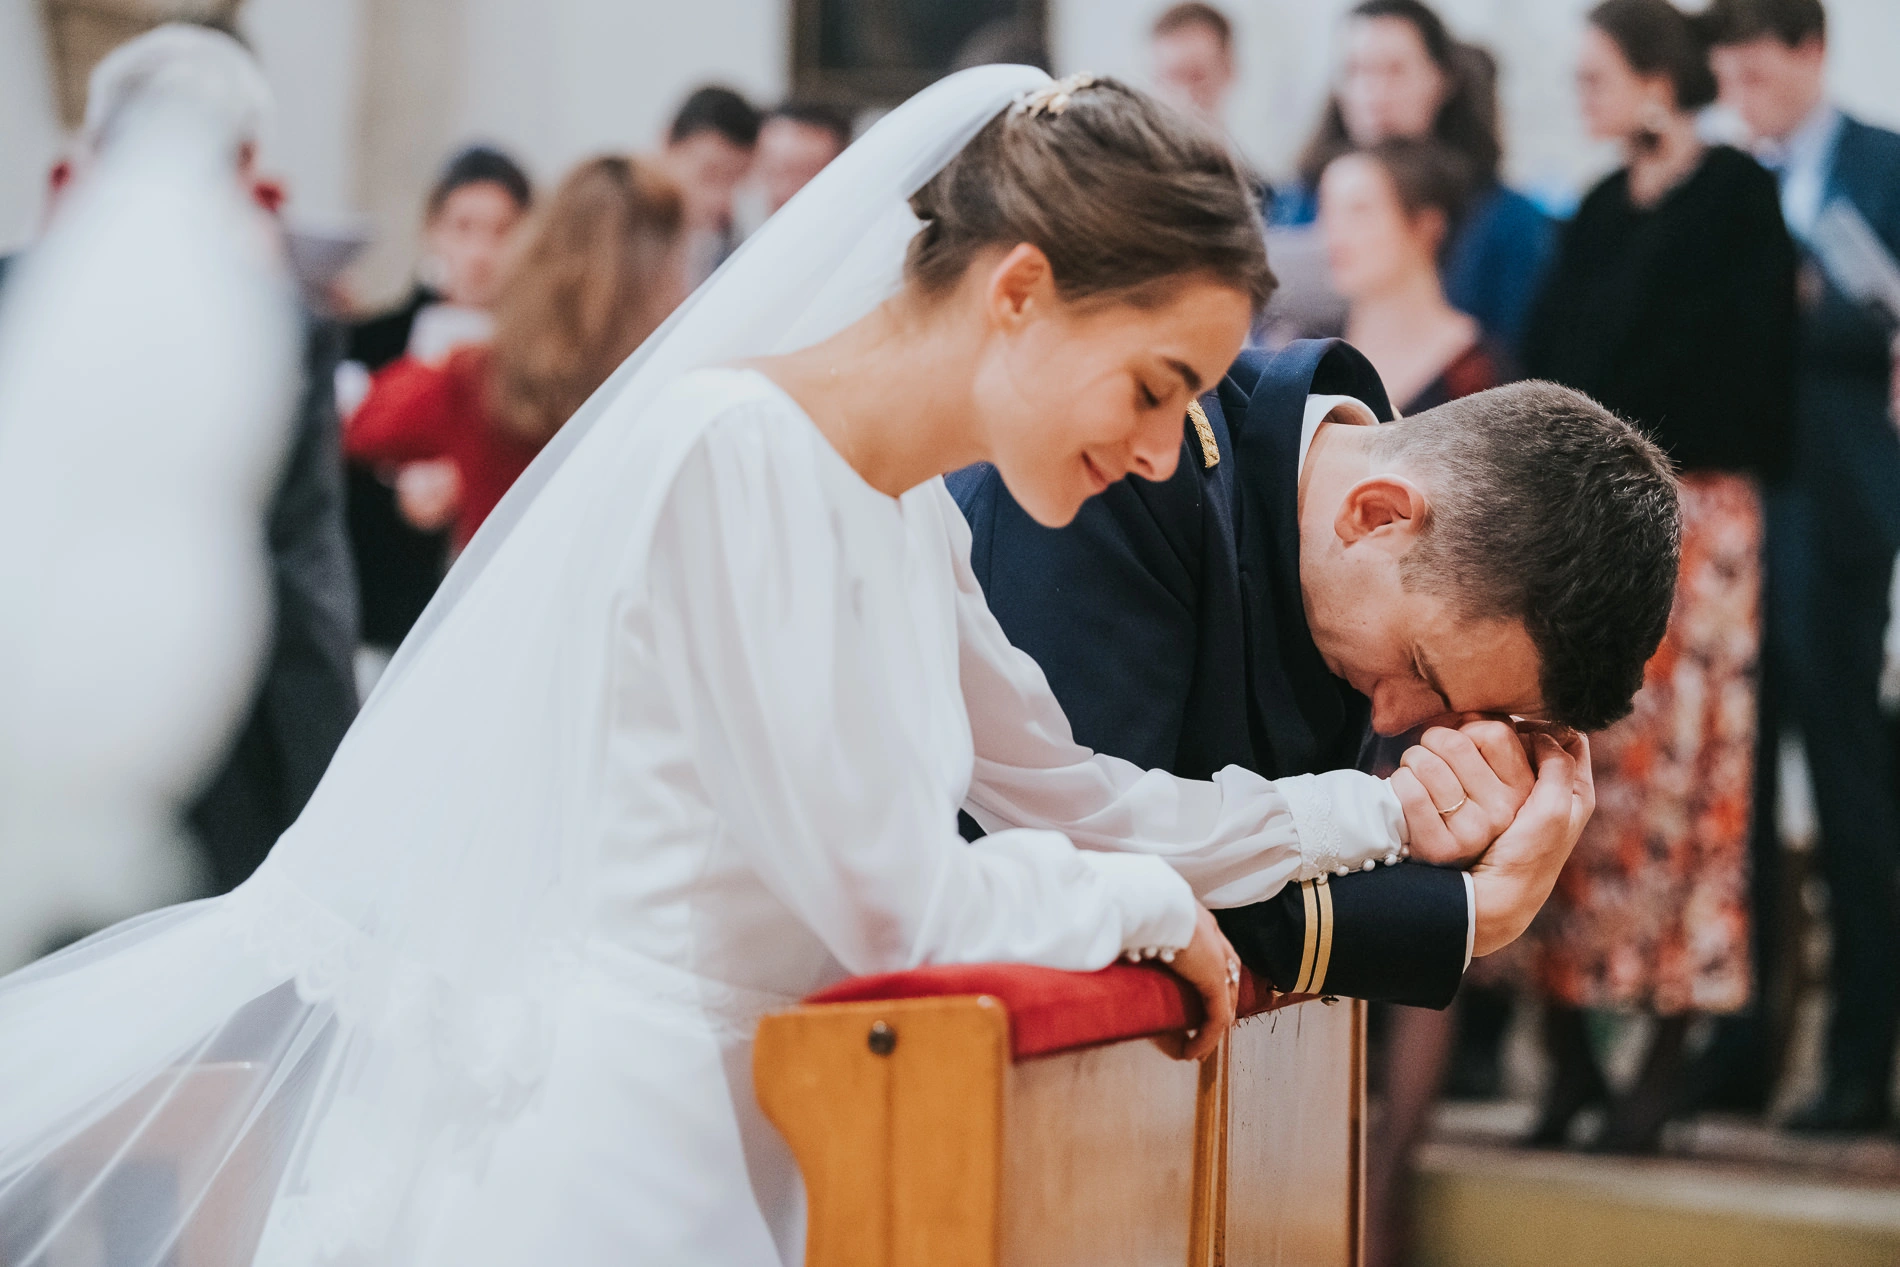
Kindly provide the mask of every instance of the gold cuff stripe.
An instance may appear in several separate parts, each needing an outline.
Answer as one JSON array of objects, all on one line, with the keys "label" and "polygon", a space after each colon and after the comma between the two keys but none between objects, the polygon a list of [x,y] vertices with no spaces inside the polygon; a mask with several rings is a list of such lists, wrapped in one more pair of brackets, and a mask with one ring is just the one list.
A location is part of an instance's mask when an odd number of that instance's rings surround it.
[{"label": "gold cuff stripe", "polygon": [[1335,923],[1330,888],[1323,875],[1315,885],[1319,908],[1321,929],[1319,934],[1316,964],[1312,980],[1308,988],[1310,993],[1323,993],[1329,968]]},{"label": "gold cuff stripe", "polygon": [[1315,881],[1307,881],[1300,885],[1304,908],[1304,933],[1302,959],[1291,992],[1298,994],[1309,993],[1309,982],[1316,964],[1319,921]]}]

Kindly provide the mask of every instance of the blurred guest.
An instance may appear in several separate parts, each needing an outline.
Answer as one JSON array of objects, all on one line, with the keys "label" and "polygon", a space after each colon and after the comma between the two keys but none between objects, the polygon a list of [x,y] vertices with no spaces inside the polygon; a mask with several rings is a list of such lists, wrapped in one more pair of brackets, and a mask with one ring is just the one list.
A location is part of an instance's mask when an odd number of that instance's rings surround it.
[{"label": "blurred guest", "polygon": [[1547,997],[1545,1040],[1555,1071],[1532,1142],[1559,1146],[1579,1109],[1607,1094],[1588,1041],[1582,1008],[1616,1008],[1657,1017],[1638,1082],[1614,1101],[1597,1147],[1612,1151],[1653,1152],[1679,1097],[1684,1038],[1695,1014],[1738,1011],[1750,995],[1747,874],[1758,646],[1762,510],[1758,480],[1784,464],[1794,410],[1795,253],[1782,222],[1774,179],[1746,154],[1700,141],[1694,113],[1716,97],[1707,50],[1690,19],[1666,0],[1609,0],[1591,11],[1577,71],[1583,114],[1592,136],[1620,144],[1626,164],[1590,191],[1569,227],[1526,334],[1526,370],[1587,392],[1645,428],[1669,451],[1683,476],[1684,540],[1675,609],[1632,714],[1594,743],[1598,807],[1538,924],[1538,984]]},{"label": "blurred guest", "polygon": [[1403,416],[1499,385],[1505,378],[1478,322],[1449,303],[1436,265],[1440,250],[1459,224],[1468,186],[1458,155],[1436,142],[1393,138],[1364,151],[1347,152],[1330,162],[1321,178],[1319,222],[1334,287],[1349,303],[1345,337],[1371,360]]},{"label": "blurred guest", "polygon": [[[1788,1124],[1806,1130],[1867,1129],[1886,1123],[1900,1008],[1900,917],[1894,883],[1900,858],[1900,802],[1892,782],[1893,743],[1876,706],[1883,626],[1889,618],[1887,582],[1900,541],[1900,445],[1889,422],[1890,327],[1845,294],[1813,247],[1822,208],[1839,201],[1860,214],[1890,254],[1900,255],[1900,136],[1845,115],[1825,97],[1826,15],[1819,0],[1715,0],[1706,14],[1716,46],[1712,58],[1722,95],[1753,136],[1757,155],[1777,176],[1783,215],[1803,252],[1796,433],[1790,485],[1769,502],[1770,663],[1784,687],[1776,694],[1803,737],[1812,774],[1822,870],[1829,890],[1832,1014],[1827,1037],[1825,1089]],[[1738,1066],[1722,1070],[1756,1108],[1766,1099],[1768,1073],[1760,1037],[1733,1045]],[[1772,865],[1774,837],[1766,830],[1757,855]]]},{"label": "blurred guest", "polygon": [[159,28],[112,51],[93,72],[92,116],[50,212],[45,234],[9,273],[0,304],[0,586],[10,595],[0,649],[0,971],[8,971],[77,934],[200,893],[204,876],[179,817],[225,757],[262,668],[272,616],[263,514],[289,451],[302,330],[291,293],[286,240],[246,177],[262,91],[256,65],[225,36],[181,24]]},{"label": "blurred guest", "polygon": [[852,122],[844,112],[820,103],[791,101],[769,110],[759,130],[754,172],[765,194],[767,214],[776,212],[852,142]]},{"label": "blurred guest", "polygon": [[[1327,165],[1319,185],[1319,224],[1334,289],[1348,301],[1346,339],[1369,358],[1404,416],[1500,385],[1506,378],[1475,319],[1453,308],[1445,297],[1436,263],[1443,243],[1458,224],[1469,189],[1460,156],[1435,141],[1394,138],[1366,150],[1344,153]],[[1388,1012],[1383,1068],[1384,1108],[1367,1160],[1367,1267],[1385,1267],[1405,1260],[1409,1182],[1415,1157],[1443,1081],[1456,1024],[1456,1011],[1394,1006]],[[1402,742],[1391,748],[1393,758],[1404,750]]]},{"label": "blurred guest", "polygon": [[485,145],[474,145],[454,155],[438,177],[425,202],[421,265],[418,280],[407,299],[397,308],[355,324],[350,335],[349,357],[373,371],[411,350],[410,339],[419,314],[440,306],[485,315],[496,297],[512,235],[533,201],[530,180],[507,154]]},{"label": "blurred guest", "polygon": [[1417,0],[1366,0],[1351,11],[1346,32],[1347,51],[1341,81],[1299,163],[1299,184],[1278,194],[1270,210],[1273,225],[1308,225],[1317,215],[1318,182],[1328,163],[1339,154],[1393,137],[1436,138],[1463,157],[1469,168],[1472,193],[1464,221],[1441,249],[1440,265],[1449,302],[1477,319],[1487,334],[1509,353],[1517,350],[1526,314],[1549,258],[1552,224],[1526,197],[1504,186],[1498,177],[1502,151],[1495,98],[1495,75],[1487,72],[1485,58],[1455,41],[1438,14]]},{"label": "blurred guest", "polygon": [[[503,152],[477,144],[457,153],[443,170],[425,201],[422,274],[407,300],[395,309],[357,324],[350,332],[347,360],[372,373],[408,353],[436,360],[456,342],[485,338],[509,243],[531,204],[531,185],[524,171]],[[403,640],[433,594],[447,563],[447,539],[437,524],[412,522],[400,509],[396,486],[401,472],[353,461],[348,467],[348,523],[357,572],[364,642],[385,657]],[[430,473],[415,469],[405,479],[412,485]],[[346,413],[358,401],[344,401]]]},{"label": "blurred guest", "polygon": [[671,122],[664,156],[668,170],[683,195],[687,236],[687,282],[694,287],[711,275],[738,244],[734,224],[734,196],[752,168],[761,127],[759,111],[739,93],[725,87],[705,86],[691,93]]},{"label": "blurred guest", "polygon": [[1232,26],[1225,13],[1208,3],[1178,3],[1164,11],[1151,28],[1151,43],[1154,66],[1154,85],[1158,95],[1194,113],[1215,126],[1224,128],[1227,101],[1235,79]]},{"label": "blurred guest", "polygon": [[625,357],[633,351],[683,297],[680,252],[684,215],[684,197],[653,165],[611,155],[585,162],[565,179],[536,220],[496,299],[493,342],[460,346],[439,363],[406,356],[380,372],[345,432],[346,451],[357,460],[387,464],[447,460],[455,471],[453,539],[462,547],[540,449]]},{"label": "blurred guest", "polygon": [[[357,635],[355,584],[345,537],[333,383],[341,339],[335,327],[307,316],[301,382],[289,448],[262,526],[270,554],[273,612],[269,649],[255,688],[227,754],[187,812],[187,821],[202,851],[211,885],[221,893],[246,879],[307,802],[356,713],[357,697],[351,663]],[[50,180],[55,203],[84,173],[109,125],[154,77],[194,78],[226,98],[228,111],[241,122],[235,176],[261,207],[274,211],[282,192],[256,171],[257,140],[274,105],[255,60],[235,40],[217,31],[177,24],[164,26],[122,46],[99,65],[89,86],[86,121],[76,159],[56,165]]]}]

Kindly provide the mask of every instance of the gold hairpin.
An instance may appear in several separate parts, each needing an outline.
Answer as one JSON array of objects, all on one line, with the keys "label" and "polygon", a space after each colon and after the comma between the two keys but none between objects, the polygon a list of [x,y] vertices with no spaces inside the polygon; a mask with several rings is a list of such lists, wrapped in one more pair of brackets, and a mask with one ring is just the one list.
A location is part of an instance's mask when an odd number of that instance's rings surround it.
[{"label": "gold hairpin", "polygon": [[1013,106],[1013,112],[1033,117],[1046,113],[1052,117],[1061,115],[1067,108],[1075,94],[1094,86],[1098,78],[1090,74],[1073,74],[1018,97]]}]

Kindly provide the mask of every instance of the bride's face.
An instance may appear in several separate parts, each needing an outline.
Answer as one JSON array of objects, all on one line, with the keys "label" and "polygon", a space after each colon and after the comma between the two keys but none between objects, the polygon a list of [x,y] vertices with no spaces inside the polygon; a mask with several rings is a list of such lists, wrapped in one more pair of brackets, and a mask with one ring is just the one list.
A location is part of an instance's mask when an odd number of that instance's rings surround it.
[{"label": "bride's face", "polygon": [[1070,522],[1086,500],[1127,475],[1158,481],[1171,477],[1182,448],[1187,405],[1221,380],[1243,344],[1253,314],[1245,294],[1211,279],[1189,276],[1135,302],[1122,298],[1064,302],[1055,292],[1046,257],[1033,246],[1018,246],[996,265],[985,296],[988,331],[979,360],[973,395],[988,454],[1015,500],[1041,525],[1057,528]]}]

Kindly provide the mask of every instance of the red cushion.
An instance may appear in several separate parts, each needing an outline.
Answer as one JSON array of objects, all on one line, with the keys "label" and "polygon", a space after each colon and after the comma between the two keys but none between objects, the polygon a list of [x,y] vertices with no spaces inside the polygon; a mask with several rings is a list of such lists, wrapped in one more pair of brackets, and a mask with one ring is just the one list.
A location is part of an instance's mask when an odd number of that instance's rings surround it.
[{"label": "red cushion", "polygon": [[[1012,1054],[1017,1060],[1178,1031],[1198,1024],[1203,1014],[1198,995],[1179,978],[1159,965],[1117,964],[1093,973],[1075,973],[1016,964],[942,965],[849,979],[809,997],[810,1004],[976,995],[991,995],[1003,1004],[1011,1020]],[[1243,970],[1240,994],[1240,1015],[1252,1015],[1303,1001],[1313,996],[1277,994]]]}]

